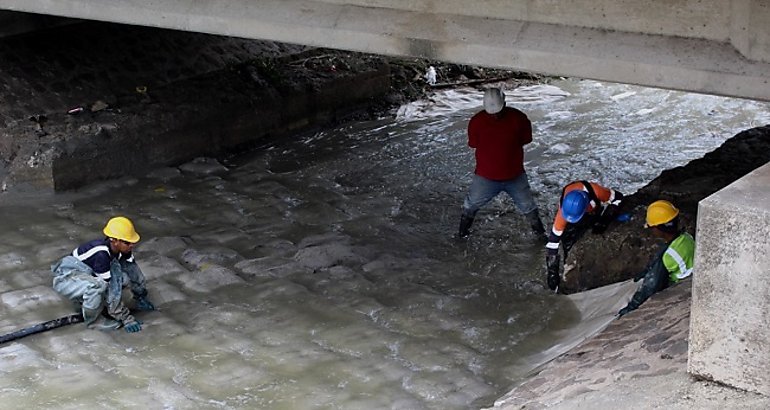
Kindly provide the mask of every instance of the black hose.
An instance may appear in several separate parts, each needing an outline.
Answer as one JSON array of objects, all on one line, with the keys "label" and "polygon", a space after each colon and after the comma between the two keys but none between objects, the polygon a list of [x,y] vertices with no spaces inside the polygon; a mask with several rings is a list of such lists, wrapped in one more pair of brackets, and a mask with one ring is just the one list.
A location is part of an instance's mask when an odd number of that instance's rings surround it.
[{"label": "black hose", "polygon": [[75,314],[63,317],[45,322],[26,328],[7,334],[0,336],[0,344],[2,344],[28,336],[57,328],[71,324],[83,322],[84,320],[82,314]]}]

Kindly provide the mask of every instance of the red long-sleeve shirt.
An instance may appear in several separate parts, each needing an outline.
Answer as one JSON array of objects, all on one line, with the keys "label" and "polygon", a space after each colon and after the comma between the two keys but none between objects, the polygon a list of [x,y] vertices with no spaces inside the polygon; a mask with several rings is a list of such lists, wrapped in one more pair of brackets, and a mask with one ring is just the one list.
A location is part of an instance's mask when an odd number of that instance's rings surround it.
[{"label": "red long-sleeve shirt", "polygon": [[472,117],[468,126],[468,145],[475,150],[476,165],[475,174],[491,180],[500,181],[514,179],[524,172],[523,159],[523,146],[532,141],[532,133],[531,122],[523,112],[511,107],[504,107],[502,111],[496,115],[489,114],[485,111],[481,111]]}]

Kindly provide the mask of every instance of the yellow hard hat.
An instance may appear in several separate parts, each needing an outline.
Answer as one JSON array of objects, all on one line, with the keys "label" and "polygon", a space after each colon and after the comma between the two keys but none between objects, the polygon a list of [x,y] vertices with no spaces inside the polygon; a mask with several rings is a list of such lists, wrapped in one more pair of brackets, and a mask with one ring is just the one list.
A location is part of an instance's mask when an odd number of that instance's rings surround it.
[{"label": "yellow hard hat", "polygon": [[107,237],[122,240],[131,243],[135,243],[139,241],[140,237],[136,231],[132,222],[127,217],[119,216],[110,219],[102,231]]},{"label": "yellow hard hat", "polygon": [[645,229],[647,228],[659,225],[665,224],[671,221],[679,214],[679,210],[670,202],[665,200],[657,200],[649,205],[647,208]]}]

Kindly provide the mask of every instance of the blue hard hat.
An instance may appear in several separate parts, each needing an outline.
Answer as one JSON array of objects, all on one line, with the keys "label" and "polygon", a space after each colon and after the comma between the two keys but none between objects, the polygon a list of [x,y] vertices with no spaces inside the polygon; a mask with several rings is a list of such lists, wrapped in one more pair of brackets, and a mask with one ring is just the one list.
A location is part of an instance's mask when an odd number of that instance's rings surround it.
[{"label": "blue hard hat", "polygon": [[589,196],[587,192],[578,189],[571,191],[565,195],[561,205],[562,214],[565,220],[570,223],[575,223],[579,221],[585,213],[589,200]]}]

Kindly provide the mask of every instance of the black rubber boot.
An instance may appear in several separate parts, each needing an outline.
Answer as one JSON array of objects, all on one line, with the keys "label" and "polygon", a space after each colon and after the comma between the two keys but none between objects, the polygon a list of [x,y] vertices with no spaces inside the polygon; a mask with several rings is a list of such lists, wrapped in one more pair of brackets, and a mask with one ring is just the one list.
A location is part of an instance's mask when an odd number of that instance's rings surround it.
[{"label": "black rubber boot", "polygon": [[560,277],[557,273],[548,272],[547,277],[547,284],[550,290],[556,291],[559,286],[560,282]]},{"label": "black rubber boot", "polygon": [[101,315],[102,308],[96,309],[89,309],[82,306],[82,313],[84,320],[85,326],[89,327],[97,321]]},{"label": "black rubber boot", "polygon": [[529,213],[525,214],[525,216],[530,225],[533,232],[539,236],[545,236],[546,234],[545,228],[543,223],[539,215],[538,208]]},{"label": "black rubber boot", "polygon": [[86,326],[90,329],[94,329],[106,331],[109,330],[114,330],[120,328],[121,323],[108,315],[104,309],[92,309],[82,308],[82,312]]},{"label": "black rubber boot", "polygon": [[461,217],[459,227],[458,233],[458,237],[462,238],[468,236],[470,232],[470,227],[472,226],[474,219],[473,217],[470,217],[463,214]]}]

